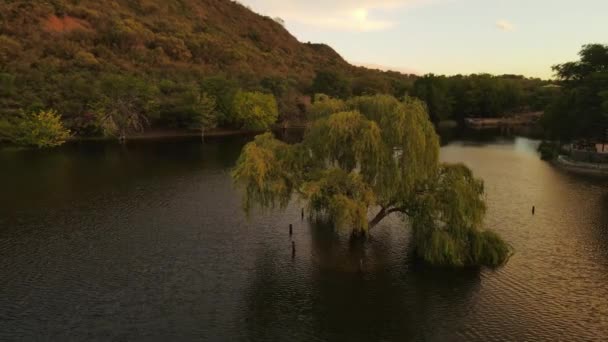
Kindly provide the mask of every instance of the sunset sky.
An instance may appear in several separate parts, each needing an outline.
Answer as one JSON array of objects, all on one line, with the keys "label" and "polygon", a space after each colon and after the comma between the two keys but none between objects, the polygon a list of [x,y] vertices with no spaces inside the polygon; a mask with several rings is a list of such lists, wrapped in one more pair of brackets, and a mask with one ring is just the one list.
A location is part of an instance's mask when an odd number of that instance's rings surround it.
[{"label": "sunset sky", "polygon": [[447,74],[488,72],[494,74],[513,73],[536,77],[548,78],[552,77],[551,65],[576,59],[581,46],[587,43],[608,43],[608,0],[326,0],[242,0],[241,2],[261,14],[283,18],[289,31],[303,42],[320,42],[329,44],[351,63],[392,69],[406,72]]}]

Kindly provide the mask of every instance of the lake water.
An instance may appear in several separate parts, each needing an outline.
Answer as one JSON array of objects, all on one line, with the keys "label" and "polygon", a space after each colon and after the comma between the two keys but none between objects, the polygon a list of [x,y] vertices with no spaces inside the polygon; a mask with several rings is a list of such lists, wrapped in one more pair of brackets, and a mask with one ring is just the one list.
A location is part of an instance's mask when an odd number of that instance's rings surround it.
[{"label": "lake water", "polygon": [[[247,137],[213,139],[203,145],[197,140],[128,143],[125,147],[112,143],[80,143],[45,152],[8,149],[0,150],[0,340],[116,340],[120,341],[187,340],[224,341],[576,341],[608,339],[608,182],[570,175],[540,160],[535,151],[537,142],[524,138],[496,138],[489,136],[462,140],[456,137],[440,151],[443,161],[467,163],[486,183],[488,210],[486,224],[514,245],[516,253],[505,267],[498,270],[436,270],[415,262],[409,255],[409,229],[395,216],[381,223],[368,243],[352,245],[346,236],[300,218],[301,203],[292,205],[284,212],[255,212],[248,220],[241,210],[240,190],[234,188],[229,173]],[[295,259],[291,255],[290,223],[294,224]],[[363,272],[358,272],[359,259],[364,258]]]}]

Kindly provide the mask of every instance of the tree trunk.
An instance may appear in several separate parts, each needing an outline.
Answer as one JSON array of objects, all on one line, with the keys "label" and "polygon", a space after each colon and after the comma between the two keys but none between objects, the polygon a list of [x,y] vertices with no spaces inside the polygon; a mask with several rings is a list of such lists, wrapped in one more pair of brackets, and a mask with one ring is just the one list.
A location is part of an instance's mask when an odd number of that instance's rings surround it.
[{"label": "tree trunk", "polygon": [[368,224],[368,229],[372,229],[373,228],[386,217],[389,213],[386,208],[382,207],[382,208],[377,214]]},{"label": "tree trunk", "polygon": [[120,134],[119,140],[121,144],[124,144],[126,140],[126,134],[124,130],[122,130]]},{"label": "tree trunk", "polygon": [[368,224],[368,229],[372,229],[386,217],[391,214],[395,212],[407,213],[406,209],[404,208],[396,207],[388,209],[384,207],[382,207],[380,211],[377,214]]}]

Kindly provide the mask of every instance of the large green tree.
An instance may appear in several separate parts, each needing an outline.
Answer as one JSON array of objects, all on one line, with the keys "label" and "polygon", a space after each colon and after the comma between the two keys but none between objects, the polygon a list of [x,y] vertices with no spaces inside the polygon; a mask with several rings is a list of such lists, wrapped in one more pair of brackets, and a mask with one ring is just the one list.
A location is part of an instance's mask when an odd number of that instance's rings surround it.
[{"label": "large green tree", "polygon": [[581,60],[557,65],[553,67],[562,88],[562,92],[549,107],[542,119],[544,125],[550,137],[554,139],[591,138],[604,137],[605,131],[608,127],[608,45],[591,44],[583,46],[579,54]]},{"label": "large green tree", "polygon": [[239,91],[236,95],[234,99],[233,109],[236,123],[242,128],[246,129],[263,130],[267,129],[278,120],[278,105],[273,95],[259,92],[247,92]]},{"label": "large green tree", "polygon": [[[265,207],[284,207],[295,197],[306,200],[310,214],[324,217],[332,221],[337,228],[350,230],[356,236],[365,235],[390,214],[400,214],[413,230],[413,245],[418,256],[431,264],[453,266],[476,265],[499,266],[507,260],[511,253],[511,248],[493,232],[481,229],[486,207],[483,200],[483,182],[475,178],[470,170],[463,165],[442,164],[438,161],[439,141],[422,101],[410,99],[401,102],[390,96],[377,95],[353,98],[340,106],[333,102],[329,107],[326,98],[318,102],[318,118],[306,133],[302,142],[290,145],[275,139],[271,133],[262,134],[245,146],[233,172],[234,180],[245,188],[245,207],[248,211],[255,204]],[[337,108],[335,112],[326,113],[328,107]]]}]

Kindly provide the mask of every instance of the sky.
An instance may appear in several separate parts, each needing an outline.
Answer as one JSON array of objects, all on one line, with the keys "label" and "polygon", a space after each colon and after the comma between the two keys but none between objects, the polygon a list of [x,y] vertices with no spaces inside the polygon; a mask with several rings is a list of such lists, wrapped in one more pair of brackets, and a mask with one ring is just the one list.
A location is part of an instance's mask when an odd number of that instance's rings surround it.
[{"label": "sky", "polygon": [[520,74],[530,77],[552,78],[551,65],[577,60],[581,46],[590,43],[608,44],[608,0],[239,0],[260,14],[283,18],[286,28],[302,42],[326,43],[331,46],[347,60],[354,64],[420,74],[432,73],[449,75],[479,73],[506,74]]}]

